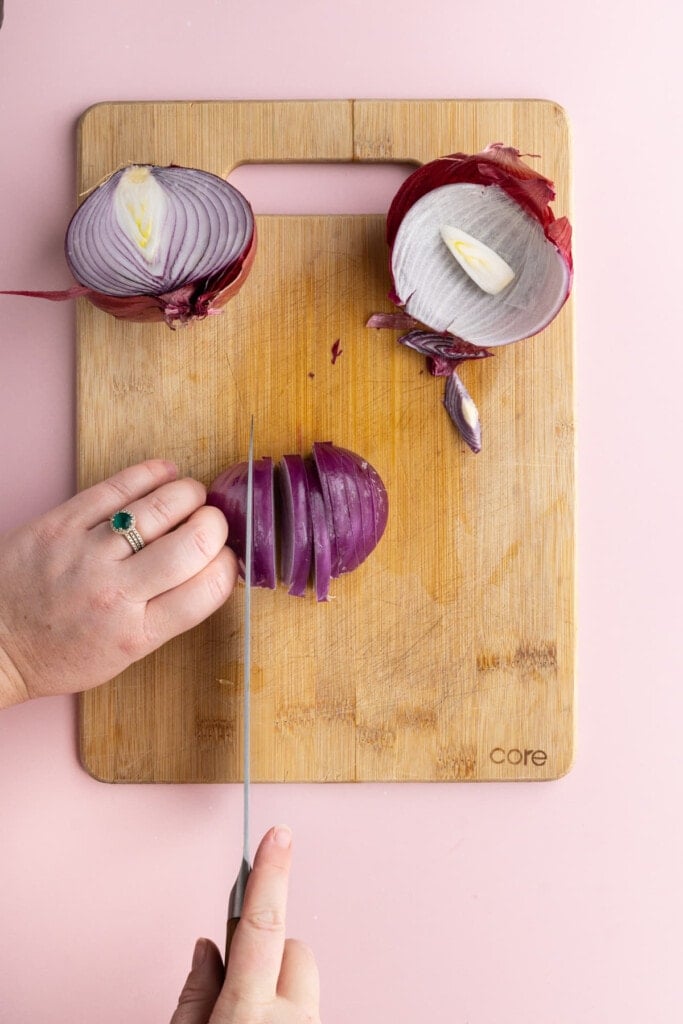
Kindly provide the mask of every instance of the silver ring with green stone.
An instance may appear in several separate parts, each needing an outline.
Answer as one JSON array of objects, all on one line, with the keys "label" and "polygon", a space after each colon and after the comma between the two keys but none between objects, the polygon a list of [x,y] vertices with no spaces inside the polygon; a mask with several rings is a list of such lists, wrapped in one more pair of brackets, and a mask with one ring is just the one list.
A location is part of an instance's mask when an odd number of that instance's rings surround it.
[{"label": "silver ring with green stone", "polygon": [[134,552],[137,552],[143,548],[145,543],[142,537],[135,527],[135,515],[127,509],[122,509],[113,514],[110,519],[110,525],[113,532],[123,535],[129,543]]}]

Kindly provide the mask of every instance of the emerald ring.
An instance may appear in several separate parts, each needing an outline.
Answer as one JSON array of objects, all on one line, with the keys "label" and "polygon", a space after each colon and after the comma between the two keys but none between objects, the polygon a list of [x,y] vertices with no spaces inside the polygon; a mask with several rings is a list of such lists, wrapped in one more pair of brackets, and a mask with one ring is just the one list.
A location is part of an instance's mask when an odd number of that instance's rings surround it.
[{"label": "emerald ring", "polygon": [[145,543],[142,537],[135,527],[135,515],[127,509],[122,509],[113,514],[110,519],[110,525],[113,532],[123,535],[129,543],[134,552],[137,552],[143,548]]}]

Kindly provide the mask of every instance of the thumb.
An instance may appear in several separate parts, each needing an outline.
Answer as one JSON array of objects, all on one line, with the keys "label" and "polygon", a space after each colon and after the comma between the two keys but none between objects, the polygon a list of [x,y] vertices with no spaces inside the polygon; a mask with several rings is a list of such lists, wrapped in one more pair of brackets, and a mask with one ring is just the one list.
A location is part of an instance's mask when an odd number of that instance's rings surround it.
[{"label": "thumb", "polygon": [[199,939],[195,946],[191,970],[179,997],[178,1006],[169,1024],[207,1024],[223,984],[224,970],[221,955],[214,943],[206,939]]}]

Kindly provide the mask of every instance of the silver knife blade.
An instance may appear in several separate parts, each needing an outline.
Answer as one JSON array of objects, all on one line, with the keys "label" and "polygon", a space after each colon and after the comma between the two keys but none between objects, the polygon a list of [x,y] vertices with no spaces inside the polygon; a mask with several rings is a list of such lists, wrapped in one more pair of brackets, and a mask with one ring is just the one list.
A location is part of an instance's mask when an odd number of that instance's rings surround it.
[{"label": "silver knife blade", "polygon": [[236,923],[241,916],[246,884],[251,870],[250,853],[250,783],[251,779],[250,764],[250,716],[251,710],[250,691],[251,669],[251,599],[253,552],[253,486],[254,464],[254,423],[252,415],[250,425],[247,479],[246,514],[246,528],[244,566],[245,598],[244,603],[243,706],[243,840],[242,861],[238,875],[230,894],[228,910],[228,936],[226,946],[226,965],[228,957],[230,944]]}]

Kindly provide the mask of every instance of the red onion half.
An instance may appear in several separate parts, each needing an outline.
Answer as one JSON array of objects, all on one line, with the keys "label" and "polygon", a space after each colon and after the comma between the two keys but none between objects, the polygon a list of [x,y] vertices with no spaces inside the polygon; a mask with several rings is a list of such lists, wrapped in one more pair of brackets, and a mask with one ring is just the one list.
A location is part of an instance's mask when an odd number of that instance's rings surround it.
[{"label": "red onion half", "polygon": [[[571,230],[566,217],[556,221],[549,204],[555,197],[554,184],[523,162],[517,150],[496,143],[475,156],[457,154],[436,160],[417,169],[404,183],[393,200],[387,218],[387,239],[391,249],[391,271],[397,303],[410,315],[436,332],[446,332],[478,345],[497,346],[535,335],[554,319],[569,295],[572,281]],[[448,225],[462,230],[502,258],[514,274],[512,281],[495,294],[487,293],[453,256],[441,233]]]},{"label": "red onion half", "polygon": [[[331,580],[357,568],[375,548],[384,532],[388,517],[388,499],[384,484],[374,468],[357,454],[327,442],[316,442],[313,447],[313,457],[305,459],[297,455],[284,455],[277,474],[279,486],[274,486],[275,470],[271,458],[254,462],[254,523],[253,581],[255,586],[275,588],[276,538],[280,539],[280,577],[292,596],[304,596],[308,583],[312,582],[318,601],[328,600]],[[228,520],[228,545],[236,552],[243,576],[246,529],[246,491],[247,463],[241,462],[222,472],[210,486],[207,502],[221,509]]]},{"label": "red onion half", "polygon": [[555,197],[554,184],[525,163],[517,150],[497,143],[474,155],[456,154],[432,161],[417,169],[400,187],[387,214],[387,232],[393,288],[390,297],[402,310],[399,314],[376,314],[367,322],[370,327],[412,328],[400,342],[427,355],[431,372],[449,377],[444,404],[472,450],[480,450],[479,415],[456,372],[460,362],[490,354],[486,349],[528,338],[543,330],[557,315],[570,293],[572,282],[571,227],[566,217],[556,219],[549,205]]},{"label": "red onion half", "polygon": [[165,321],[171,328],[218,312],[245,282],[256,252],[255,222],[250,205],[241,193],[222,178],[202,170],[177,166],[131,165],[115,171],[82,202],[68,226],[65,243],[66,261],[79,286],[60,292],[13,292],[56,300],[82,296],[117,318],[138,322]]}]

